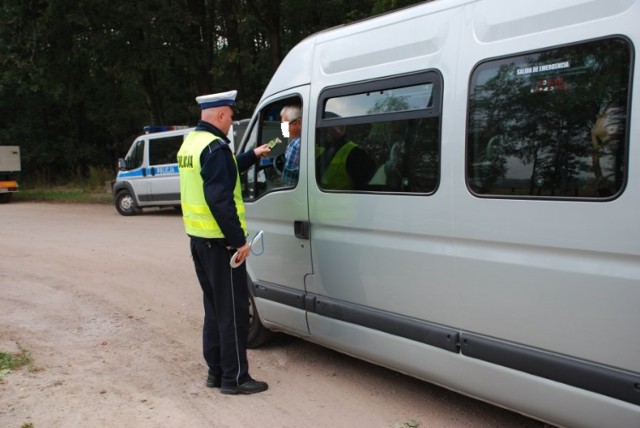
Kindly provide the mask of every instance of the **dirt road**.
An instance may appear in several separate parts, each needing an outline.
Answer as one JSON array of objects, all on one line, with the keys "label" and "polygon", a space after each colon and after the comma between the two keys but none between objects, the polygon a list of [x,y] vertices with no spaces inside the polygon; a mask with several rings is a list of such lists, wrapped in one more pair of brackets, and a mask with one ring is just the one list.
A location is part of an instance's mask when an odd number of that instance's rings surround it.
[{"label": "dirt road", "polygon": [[0,427],[17,428],[30,423],[36,428],[93,426],[99,427],[405,427],[417,424],[422,427],[543,427],[542,423],[288,336],[278,336],[269,346],[248,352],[252,376],[270,383],[269,391],[252,396],[226,396],[204,386],[206,371],[200,351],[201,299],[180,217],[172,211],[151,211],[135,217],[121,217],[112,206],[14,202],[0,206],[0,352],[16,352],[22,348],[32,353],[34,370],[21,369],[8,374],[0,382]]}]

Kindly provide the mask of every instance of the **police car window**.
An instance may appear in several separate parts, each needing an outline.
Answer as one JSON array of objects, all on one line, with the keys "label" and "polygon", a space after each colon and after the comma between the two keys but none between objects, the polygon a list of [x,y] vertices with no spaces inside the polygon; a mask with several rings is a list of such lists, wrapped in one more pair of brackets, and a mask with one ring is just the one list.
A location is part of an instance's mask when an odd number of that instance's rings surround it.
[{"label": "police car window", "polygon": [[624,186],[628,138],[628,96],[630,87],[631,49],[627,39],[612,38],[489,61],[479,65],[473,72],[470,88],[467,145],[467,183],[470,190],[479,196],[566,198],[609,198],[621,192]]},{"label": "police car window", "polygon": [[144,159],[144,149],[145,145],[143,140],[136,141],[136,143],[132,152],[130,156],[127,160],[128,166],[131,169],[138,168],[142,166]]},{"label": "police car window", "polygon": [[173,136],[175,137],[158,138],[149,140],[149,151],[150,165],[156,165],[176,163],[176,157],[184,138],[183,136]]},{"label": "police car window", "polygon": [[320,117],[316,131],[316,182],[321,189],[329,191],[378,193],[382,192],[399,193],[429,194],[435,192],[439,182],[440,120],[440,94],[441,80],[439,74],[432,72],[356,84],[352,86],[329,89],[322,95]]}]

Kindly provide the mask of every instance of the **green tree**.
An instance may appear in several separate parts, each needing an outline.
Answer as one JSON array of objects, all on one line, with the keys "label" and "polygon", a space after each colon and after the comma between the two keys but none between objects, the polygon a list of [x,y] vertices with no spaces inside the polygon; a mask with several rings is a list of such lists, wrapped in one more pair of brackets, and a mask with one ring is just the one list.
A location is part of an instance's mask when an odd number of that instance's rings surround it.
[{"label": "green tree", "polygon": [[314,32],[403,6],[418,1],[360,0],[150,0],[142,3],[119,0],[1,0],[0,5],[0,144],[21,145],[24,176],[53,182],[86,176],[91,165],[112,168],[145,124],[193,124],[199,115],[194,96],[236,88],[240,91],[239,104],[241,117],[249,117],[273,73],[289,50],[303,38]]}]

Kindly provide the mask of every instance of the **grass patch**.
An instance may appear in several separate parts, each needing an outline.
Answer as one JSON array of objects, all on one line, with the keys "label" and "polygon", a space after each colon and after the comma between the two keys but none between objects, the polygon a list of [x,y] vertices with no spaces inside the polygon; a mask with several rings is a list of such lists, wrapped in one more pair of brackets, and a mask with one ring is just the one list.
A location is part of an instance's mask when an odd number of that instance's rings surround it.
[{"label": "grass patch", "polygon": [[31,356],[29,352],[22,349],[20,353],[9,353],[0,351],[0,379],[13,370],[25,366],[31,366],[32,360]]},{"label": "grass patch", "polygon": [[58,187],[56,188],[29,189],[23,189],[13,194],[12,199],[16,201],[49,202],[76,203],[105,204],[113,204],[113,198],[111,194],[106,192],[104,188],[100,191],[94,190],[87,190],[79,188]]},{"label": "grass patch", "polygon": [[12,200],[17,201],[70,203],[113,204],[113,199],[110,187],[110,183],[115,175],[113,171],[102,168],[90,167],[88,174],[61,180],[54,180],[47,176],[40,174],[34,174],[30,176],[23,175],[18,181],[20,187],[18,192],[13,193]]}]

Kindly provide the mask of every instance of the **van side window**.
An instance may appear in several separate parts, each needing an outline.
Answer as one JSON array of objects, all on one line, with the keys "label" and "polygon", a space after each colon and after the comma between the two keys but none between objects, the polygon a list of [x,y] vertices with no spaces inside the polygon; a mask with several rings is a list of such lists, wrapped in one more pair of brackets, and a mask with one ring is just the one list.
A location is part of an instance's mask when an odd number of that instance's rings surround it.
[{"label": "van side window", "polygon": [[487,61],[478,65],[471,76],[468,119],[466,177],[469,190],[478,196],[566,198],[610,198],[620,193],[624,187],[628,141],[628,120],[631,62],[631,46],[625,38],[611,38]]},{"label": "van side window", "polygon": [[150,165],[172,164],[177,162],[177,154],[184,139],[184,136],[173,136],[175,137],[158,138],[149,140],[149,151]]},{"label": "van side window", "polygon": [[[307,143],[289,132],[299,133],[306,118],[302,117],[302,102],[299,96],[292,96],[267,105],[260,112],[258,121],[252,124],[246,142],[242,148],[243,152],[251,150],[257,146],[271,142],[273,146],[269,157],[261,159],[259,163],[253,166],[241,175],[243,197],[247,200],[254,200],[271,191],[285,189],[291,189],[297,186],[299,175],[291,173],[291,167],[294,163],[291,155],[294,147],[297,148],[297,157],[295,163],[299,169],[301,160],[300,154]],[[292,126],[282,123],[283,118],[287,118],[287,111],[290,116]],[[294,118],[293,115],[299,116]]]},{"label": "van side window", "polygon": [[316,182],[321,189],[331,191],[414,193],[429,194],[435,191],[439,182],[440,118],[440,76],[433,71],[326,90],[321,96],[315,148],[316,172]]}]

